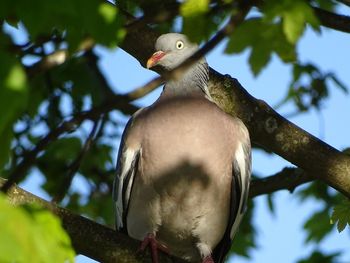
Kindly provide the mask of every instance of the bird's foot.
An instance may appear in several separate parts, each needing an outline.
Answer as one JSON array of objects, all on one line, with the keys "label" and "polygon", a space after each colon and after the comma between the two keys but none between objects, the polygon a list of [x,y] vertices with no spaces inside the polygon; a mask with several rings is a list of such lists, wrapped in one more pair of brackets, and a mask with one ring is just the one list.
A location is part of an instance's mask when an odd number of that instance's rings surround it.
[{"label": "bird's foot", "polygon": [[152,259],[152,263],[159,263],[158,256],[158,250],[159,250],[165,253],[170,254],[169,251],[169,249],[164,245],[157,241],[155,235],[153,234],[148,234],[141,243],[141,245],[138,251],[138,252],[143,251],[147,248],[145,247],[150,247]]},{"label": "bird's foot", "polygon": [[214,261],[211,255],[207,256],[204,258],[203,259],[202,263],[214,263]]}]

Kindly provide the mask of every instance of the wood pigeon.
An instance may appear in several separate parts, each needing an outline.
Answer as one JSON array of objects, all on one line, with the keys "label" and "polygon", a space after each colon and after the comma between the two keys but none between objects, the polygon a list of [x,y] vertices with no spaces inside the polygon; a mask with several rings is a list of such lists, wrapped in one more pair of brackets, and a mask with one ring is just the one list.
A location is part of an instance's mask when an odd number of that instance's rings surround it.
[{"label": "wood pigeon", "polygon": [[[251,149],[248,131],[242,121],[225,113],[212,101],[207,86],[209,75],[207,61],[203,58],[183,73],[181,77],[167,82],[158,100],[150,106],[136,112],[129,121],[122,136],[117,163],[117,174],[115,179],[113,195],[116,207],[116,226],[119,231],[123,231],[133,238],[140,240],[142,250],[150,246],[153,263],[158,263],[158,249],[191,262],[219,263],[224,261],[241,220],[247,203],[251,169]],[[157,39],[155,46],[156,51],[147,62],[147,68],[157,65],[171,71],[198,50],[198,46],[192,43],[183,34],[169,33],[161,36]]]}]

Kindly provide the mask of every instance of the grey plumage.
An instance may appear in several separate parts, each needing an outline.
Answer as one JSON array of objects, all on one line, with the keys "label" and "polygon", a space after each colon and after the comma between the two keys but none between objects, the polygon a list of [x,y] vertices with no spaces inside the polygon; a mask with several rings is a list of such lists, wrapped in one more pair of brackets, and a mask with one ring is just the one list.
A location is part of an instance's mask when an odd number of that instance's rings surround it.
[{"label": "grey plumage", "polygon": [[[169,81],[165,86],[160,98],[152,105],[137,112],[129,121],[123,135],[118,155],[117,174],[114,185],[114,199],[116,203],[116,229],[126,231],[131,237],[142,240],[149,234],[154,235],[159,242],[167,247],[170,253],[192,262],[214,259],[216,263],[222,262],[230,246],[243,215],[248,194],[250,171],[250,142],[247,130],[241,121],[225,113],[211,101],[207,86],[209,76],[207,63],[203,58],[184,73],[180,79]],[[184,35],[172,33],[161,36],[156,43],[156,52],[149,63],[150,66],[159,65],[168,70],[173,69],[196,51],[198,46],[190,43]]]}]

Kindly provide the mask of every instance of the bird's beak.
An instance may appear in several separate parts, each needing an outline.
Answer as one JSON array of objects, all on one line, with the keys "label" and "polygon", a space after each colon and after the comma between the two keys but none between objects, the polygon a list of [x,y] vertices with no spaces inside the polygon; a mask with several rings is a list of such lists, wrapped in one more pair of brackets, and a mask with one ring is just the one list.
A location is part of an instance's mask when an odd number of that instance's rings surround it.
[{"label": "bird's beak", "polygon": [[152,67],[153,67],[158,64],[158,63],[161,59],[163,57],[167,54],[166,53],[162,51],[158,51],[156,52],[148,59],[147,64],[147,69],[151,68]]}]

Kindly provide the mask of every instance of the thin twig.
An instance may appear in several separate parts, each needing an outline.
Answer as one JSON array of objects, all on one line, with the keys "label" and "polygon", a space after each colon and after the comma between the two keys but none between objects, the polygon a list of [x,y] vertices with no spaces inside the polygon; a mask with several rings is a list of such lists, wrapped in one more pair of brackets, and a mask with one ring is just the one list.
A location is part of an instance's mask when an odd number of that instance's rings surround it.
[{"label": "thin twig", "polygon": [[283,170],[273,175],[259,179],[252,180],[250,188],[249,197],[253,198],[260,195],[269,194],[281,190],[288,190],[292,193],[296,187],[302,184],[313,181],[315,178],[309,175],[309,174],[298,168],[284,168]]},{"label": "thin twig", "polygon": [[336,0],[336,1],[341,3],[349,7],[350,7],[350,0]]},{"label": "thin twig", "polygon": [[143,97],[158,87],[163,83],[164,83],[164,80],[162,76],[159,76],[146,83],[146,84],[138,88],[137,88],[130,92],[124,95],[126,96],[129,101],[132,101]]},{"label": "thin twig", "polygon": [[80,166],[81,162],[83,158],[89,150],[96,137],[97,134],[101,126],[102,118],[101,118],[97,121],[95,121],[91,131],[83,146],[83,147],[78,155],[73,162],[69,165],[68,169],[68,173],[63,180],[62,184],[58,190],[52,201],[58,203],[63,199],[66,193],[70,187],[73,179],[77,172]]}]

